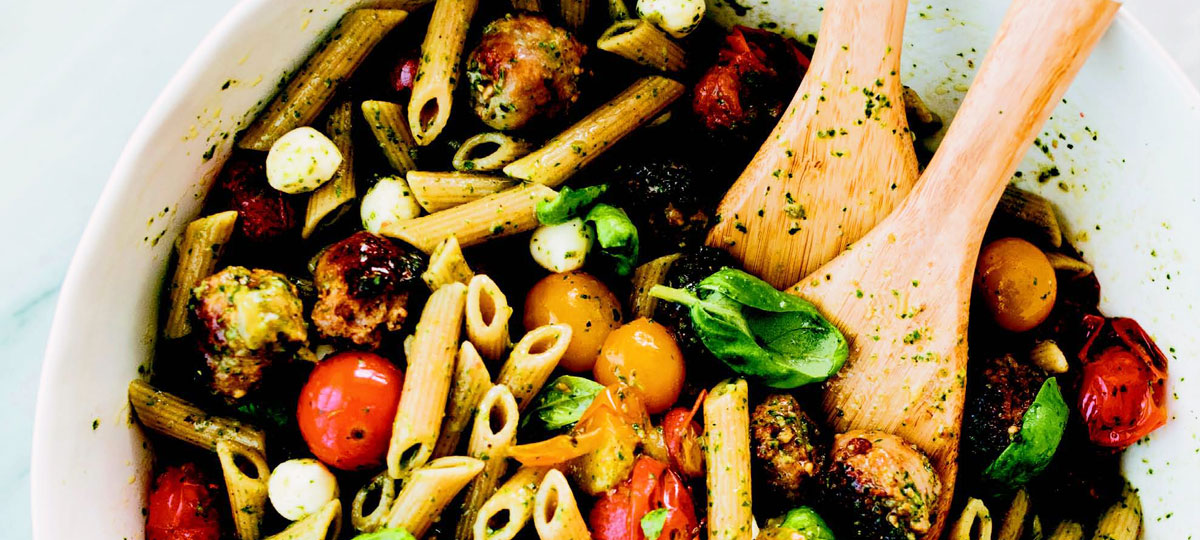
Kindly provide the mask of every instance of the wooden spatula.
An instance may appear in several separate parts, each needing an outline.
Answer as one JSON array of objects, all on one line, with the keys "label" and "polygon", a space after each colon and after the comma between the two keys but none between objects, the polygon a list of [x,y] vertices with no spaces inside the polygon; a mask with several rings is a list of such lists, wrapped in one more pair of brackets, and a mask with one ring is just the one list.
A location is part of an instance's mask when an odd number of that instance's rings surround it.
[{"label": "wooden spatula", "polygon": [[794,286],[791,291],[817,304],[851,341],[851,357],[839,375],[828,383],[824,401],[827,416],[837,431],[868,428],[893,432],[920,446],[933,459],[945,486],[937,514],[939,530],[952,497],[966,377],[968,309],[976,260],[986,225],[1010,177],[1024,153],[1115,14],[1119,4],[1109,0],[1014,0],[998,33],[942,144],[907,200],[852,247]]},{"label": "wooden spatula", "polygon": [[908,194],[918,176],[918,167],[904,111],[899,73],[903,31],[907,0],[831,0],[826,3],[816,50],[801,86],[773,132],[722,201],[718,210],[721,219],[708,235],[708,245],[727,249],[750,271],[779,288],[790,286],[860,238]]}]

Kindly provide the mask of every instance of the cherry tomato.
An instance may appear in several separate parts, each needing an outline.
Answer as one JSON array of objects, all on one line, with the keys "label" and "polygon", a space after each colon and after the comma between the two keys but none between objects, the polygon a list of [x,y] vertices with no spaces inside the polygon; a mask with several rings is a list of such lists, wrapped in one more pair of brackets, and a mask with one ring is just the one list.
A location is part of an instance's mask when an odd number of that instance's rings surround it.
[{"label": "cherry tomato", "polygon": [[375,354],[360,352],[348,352],[335,355],[320,362],[311,374],[301,392],[297,413],[300,430],[311,452],[324,463],[341,470],[352,470],[381,465],[387,450],[396,409],[401,393],[403,374],[386,359]]},{"label": "cherry tomato", "polygon": [[599,280],[583,271],[550,275],[535,284],[526,297],[524,323],[527,331],[546,324],[561,323],[568,324],[572,329],[572,339],[559,365],[568,371],[585,372],[592,369],[601,348],[609,334],[620,325],[622,318],[620,304],[615,295]]},{"label": "cherry tomato", "polygon": [[1089,314],[1085,319],[1085,326],[1094,329],[1079,354],[1083,365],[1079,398],[1079,409],[1088,429],[1089,437],[1095,444],[1106,447],[1125,448],[1165,424],[1167,418],[1166,407],[1166,358],[1135,320],[1124,318],[1105,319]]},{"label": "cherry tomato", "polygon": [[1055,304],[1057,289],[1055,272],[1048,259],[1040,249],[1027,241],[1017,238],[1002,238],[989,243],[980,253],[976,271],[976,284],[978,293],[1000,327],[1013,332],[1023,332],[1034,328],[1045,320]]},{"label": "cherry tomato", "polygon": [[216,493],[219,489],[217,485],[207,481],[193,463],[188,463],[181,466],[174,466],[167,469],[158,476],[149,497],[147,513],[146,536],[148,540],[220,540],[221,534]]},{"label": "cherry tomato", "polygon": [[662,462],[643,455],[638,457],[630,477],[617,488],[605,494],[594,507],[589,517],[594,537],[600,540],[646,540],[639,523],[646,514],[661,509],[666,509],[667,513],[662,530],[658,538],[662,540],[690,540],[699,533],[699,525],[690,491],[682,479]]},{"label": "cherry tomato", "polygon": [[685,371],[682,353],[668,329],[645,318],[640,318],[613,331],[605,341],[593,373],[596,380],[602,384],[609,385],[619,382],[630,386],[641,395],[647,410],[653,415],[667,410],[678,398],[683,386]]},{"label": "cherry tomato", "polygon": [[704,476],[704,457],[700,439],[702,428],[694,419],[703,400],[705,393],[701,393],[692,409],[680,407],[672,409],[665,414],[661,424],[665,443],[672,468],[686,477],[693,478]]}]

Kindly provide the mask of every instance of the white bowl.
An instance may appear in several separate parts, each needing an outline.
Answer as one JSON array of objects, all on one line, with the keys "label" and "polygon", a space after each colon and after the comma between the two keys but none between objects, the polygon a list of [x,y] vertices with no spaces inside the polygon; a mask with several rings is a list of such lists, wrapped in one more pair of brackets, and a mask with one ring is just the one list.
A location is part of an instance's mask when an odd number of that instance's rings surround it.
[{"label": "white bowl", "polygon": [[[46,353],[35,427],[32,470],[33,528],[35,539],[143,538],[143,512],[150,460],[140,432],[131,422],[125,387],[150,360],[155,340],[158,295],[174,237],[197,212],[213,178],[246,114],[272,95],[280,78],[299,64],[326,29],[357,2],[345,0],[244,0],[209,35],[160,96],[127,145],[87,227],[64,284]],[[1034,149],[1024,162],[1022,187],[1038,190],[1059,204],[1071,238],[1093,264],[1104,287],[1103,308],[1107,314],[1136,317],[1171,356],[1171,423],[1125,454],[1125,473],[1142,492],[1148,539],[1180,538],[1200,528],[1200,513],[1190,510],[1200,487],[1200,364],[1195,363],[1200,332],[1196,321],[1200,287],[1200,96],[1142,27],[1129,16],[1120,15],[1048,124],[1046,141],[1059,140],[1053,156],[1062,175],[1041,186],[1034,178],[1051,160]],[[922,0],[910,9],[904,52],[905,79],[946,118],[950,118],[1008,5],[1005,1]],[[800,35],[817,30],[817,2],[774,0],[769,6],[757,1],[745,19],[769,18]],[[731,20],[727,7],[712,9],[722,20]]]}]

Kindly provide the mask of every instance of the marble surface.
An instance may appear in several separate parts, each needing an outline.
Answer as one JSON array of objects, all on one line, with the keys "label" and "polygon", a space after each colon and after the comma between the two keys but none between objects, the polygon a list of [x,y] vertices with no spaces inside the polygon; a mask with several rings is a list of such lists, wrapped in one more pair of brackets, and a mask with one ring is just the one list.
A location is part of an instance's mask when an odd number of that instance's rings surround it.
[{"label": "marble surface", "polygon": [[[60,285],[75,246],[98,195],[126,139],[158,93],[204,35],[236,0],[195,0],[166,2],[147,0],[24,2],[0,0],[0,70],[6,81],[0,88],[0,165],[0,230],[9,231],[5,255],[0,257],[0,361],[0,426],[11,439],[0,447],[0,523],[6,523],[4,538],[29,538],[29,446],[42,353]],[[1184,68],[1191,79],[1200,85],[1200,4],[1192,0],[1132,0],[1127,4]]]}]

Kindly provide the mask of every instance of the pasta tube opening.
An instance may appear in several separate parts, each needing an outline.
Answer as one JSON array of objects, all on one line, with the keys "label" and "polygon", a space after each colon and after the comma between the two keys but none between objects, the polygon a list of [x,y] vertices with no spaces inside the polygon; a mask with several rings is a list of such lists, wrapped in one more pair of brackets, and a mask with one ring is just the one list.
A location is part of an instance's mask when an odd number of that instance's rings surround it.
[{"label": "pasta tube opening", "polygon": [[498,360],[510,345],[508,325],[513,310],[509,305],[505,296],[493,280],[484,274],[472,277],[468,286],[466,314],[466,327],[468,338],[482,356],[490,360]]},{"label": "pasta tube opening", "polygon": [[263,454],[258,450],[225,440],[219,440],[216,447],[225,482],[237,535],[240,540],[259,540],[261,533],[261,522],[265,512],[268,495],[268,484],[270,469]]},{"label": "pasta tube opening", "polygon": [[351,524],[358,532],[371,532],[378,529],[384,522],[397,493],[397,484],[403,482],[392,478],[385,471],[375,477],[361,488],[356,494],[351,506]]},{"label": "pasta tube opening", "polygon": [[572,334],[571,326],[564,324],[553,324],[539,327],[527,333],[517,344],[502,367],[497,379],[497,384],[503,384],[511,389],[520,409],[524,409],[541,389],[569,346]]}]

